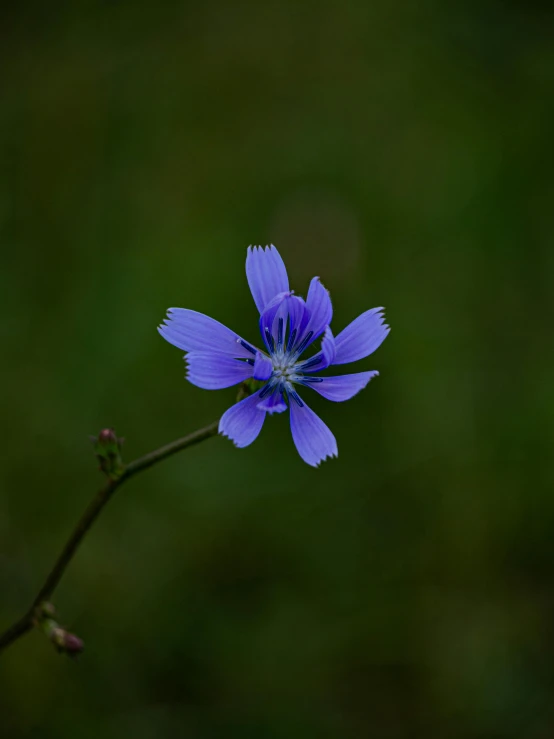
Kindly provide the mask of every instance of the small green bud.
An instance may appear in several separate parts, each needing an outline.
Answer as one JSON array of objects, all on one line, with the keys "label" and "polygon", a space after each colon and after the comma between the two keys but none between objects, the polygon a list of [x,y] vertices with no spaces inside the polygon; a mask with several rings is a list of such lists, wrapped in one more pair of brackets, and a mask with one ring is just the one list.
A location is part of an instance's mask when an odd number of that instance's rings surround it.
[{"label": "small green bud", "polygon": [[116,479],[121,476],[124,470],[124,466],[121,455],[121,446],[124,441],[124,438],[118,438],[113,429],[103,429],[98,435],[98,437],[90,437],[95,449],[95,453],[99,462],[99,468],[111,479]]},{"label": "small green bud", "polygon": [[56,610],[54,606],[48,602],[43,602],[37,608],[35,612],[36,616],[35,625],[40,628],[59,653],[64,653],[70,656],[75,656],[84,650],[84,642],[78,637],[63,627],[55,620]]},{"label": "small green bud", "polygon": [[59,626],[52,629],[49,636],[50,640],[59,652],[63,652],[71,656],[75,656],[84,650],[84,643],[80,638]]}]

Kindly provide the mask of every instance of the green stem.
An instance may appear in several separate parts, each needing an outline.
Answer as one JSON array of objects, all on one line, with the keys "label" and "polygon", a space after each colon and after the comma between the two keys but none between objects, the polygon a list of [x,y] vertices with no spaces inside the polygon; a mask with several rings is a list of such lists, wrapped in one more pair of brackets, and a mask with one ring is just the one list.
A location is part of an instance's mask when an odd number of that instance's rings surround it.
[{"label": "green stem", "polygon": [[219,421],[162,447],[126,465],[121,475],[115,479],[109,479],[91,501],[75,527],[26,614],[0,635],[0,652],[33,628],[37,622],[37,614],[43,602],[49,600],[56,589],[82,541],[117,489],[130,478],[174,454],[217,434]]}]

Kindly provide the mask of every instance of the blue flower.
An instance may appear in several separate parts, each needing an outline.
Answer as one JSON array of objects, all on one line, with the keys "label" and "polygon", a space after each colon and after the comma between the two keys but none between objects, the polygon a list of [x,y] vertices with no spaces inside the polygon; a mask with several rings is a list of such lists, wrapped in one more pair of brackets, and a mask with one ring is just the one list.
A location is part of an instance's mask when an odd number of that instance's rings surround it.
[{"label": "blue flower", "polygon": [[[189,309],[173,308],[168,310],[168,318],[157,330],[168,342],[187,352],[188,380],[196,386],[211,390],[229,387],[250,379],[264,382],[262,387],[227,410],[220,420],[219,432],[232,440],[237,447],[246,447],[256,439],[260,432],[267,414],[282,413],[290,406],[290,421],[293,440],[302,459],[312,466],[338,454],[335,437],[330,430],[299,396],[296,386],[309,387],[331,401],[345,401],[357,394],[379,372],[371,371],[323,377],[318,374],[332,365],[341,365],[365,358],[378,348],[391,330],[384,323],[382,308],[374,308],[363,313],[334,338],[330,328],[333,311],[329,294],[316,276],[311,280],[306,301],[291,292],[284,262],[275,247],[248,247],[246,263],[247,280],[260,316],[259,325],[266,351],[261,351],[230,329],[208,316]],[[312,356],[302,359],[301,355],[321,336],[321,349]]]}]

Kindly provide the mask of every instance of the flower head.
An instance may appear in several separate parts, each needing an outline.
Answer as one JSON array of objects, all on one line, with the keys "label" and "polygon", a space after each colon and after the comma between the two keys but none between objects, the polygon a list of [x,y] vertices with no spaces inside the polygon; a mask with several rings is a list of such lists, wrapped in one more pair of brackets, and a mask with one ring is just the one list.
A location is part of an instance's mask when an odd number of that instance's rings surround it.
[{"label": "flower head", "polygon": [[[177,308],[169,309],[167,320],[157,329],[168,342],[187,352],[188,380],[199,387],[207,389],[221,389],[252,379],[262,382],[262,387],[227,410],[220,420],[219,431],[233,441],[237,447],[245,447],[252,443],[260,433],[266,414],[281,413],[290,408],[290,421],[293,440],[302,459],[313,467],[338,453],[335,437],[326,425],[306,404],[297,391],[297,387],[309,387],[331,401],[346,401],[363,389],[378,372],[370,371],[338,376],[319,376],[320,372],[331,366],[349,363],[367,357],[379,347],[391,329],[384,322],[382,308],[374,308],[363,313],[334,338],[330,328],[333,311],[329,294],[317,277],[312,278],[306,300],[291,292],[284,262],[275,247],[248,247],[246,263],[246,275],[257,308],[260,314],[259,327],[265,350],[260,350],[217,321],[193,310]],[[320,338],[320,350],[308,358],[301,355]]]}]

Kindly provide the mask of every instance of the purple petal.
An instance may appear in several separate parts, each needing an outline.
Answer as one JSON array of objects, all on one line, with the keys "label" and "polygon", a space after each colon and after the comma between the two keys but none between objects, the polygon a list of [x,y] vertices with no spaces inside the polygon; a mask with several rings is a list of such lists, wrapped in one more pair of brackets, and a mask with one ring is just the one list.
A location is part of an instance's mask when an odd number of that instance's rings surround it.
[{"label": "purple petal", "polygon": [[335,438],[331,431],[317,415],[296,395],[290,401],[291,430],[294,442],[301,457],[309,465],[316,466],[328,457],[338,456],[338,452]]},{"label": "purple petal", "polygon": [[339,402],[345,401],[350,399],[366,386],[371,379],[379,374],[377,371],[370,371],[338,376],[334,376],[321,378],[313,377],[308,377],[304,379],[303,384],[310,387],[328,400]]},{"label": "purple petal", "polygon": [[254,364],[252,377],[257,380],[264,381],[269,379],[273,370],[273,366],[271,360],[265,355],[258,351]]},{"label": "purple petal", "polygon": [[259,434],[263,425],[265,418],[265,412],[256,408],[259,401],[259,390],[258,392],[235,404],[224,413],[219,422],[219,433],[231,439],[237,447],[242,448],[247,446],[253,442]]},{"label": "purple petal", "polygon": [[325,334],[322,343],[322,352],[325,364],[325,367],[329,366],[334,363],[336,355],[336,342],[330,327],[326,327]]},{"label": "purple petal", "polygon": [[388,335],[390,328],[384,324],[383,308],[374,308],[360,315],[341,332],[335,339],[336,353],[334,364],[342,364],[356,361],[368,356],[376,350]]},{"label": "purple petal", "polygon": [[275,337],[273,331],[273,327],[277,314],[286,300],[292,296],[290,292],[281,292],[274,297],[266,306],[260,316],[259,323],[259,327],[262,338],[266,345],[268,351],[273,352],[275,351],[277,340],[277,331]]},{"label": "purple petal", "polygon": [[323,370],[333,364],[335,357],[335,341],[330,327],[326,327],[325,334],[322,343],[322,350],[312,357],[299,364],[297,368],[299,372],[306,372],[310,373]]},{"label": "purple petal", "polygon": [[[314,277],[311,282],[306,301],[306,305],[310,315],[310,318],[303,332],[298,337],[297,344],[302,343],[304,349],[319,337],[330,324],[332,319],[333,311],[329,293],[320,282],[319,277]],[[309,339],[306,337],[311,333]]]},{"label": "purple petal", "polygon": [[255,302],[259,312],[262,313],[269,302],[279,293],[289,291],[289,281],[284,263],[276,248],[272,244],[271,247],[249,247],[247,252],[246,267],[247,279]]},{"label": "purple petal", "polygon": [[307,309],[304,299],[295,295],[291,295],[283,304],[278,312],[274,321],[273,328],[274,335],[278,332],[278,321],[280,317],[285,317],[285,326],[288,319],[288,336],[292,344],[293,339],[290,337],[300,335],[304,332],[306,325],[309,321],[310,317],[310,313]]},{"label": "purple petal", "polygon": [[269,351],[282,351],[289,342],[288,337],[295,337],[301,333],[308,322],[309,316],[304,300],[288,292],[277,294],[267,305],[260,318],[260,331]]},{"label": "purple petal", "polygon": [[213,352],[227,355],[231,357],[254,358],[257,350],[242,340],[240,336],[216,320],[193,310],[177,308],[170,308],[168,312],[168,316],[164,323],[158,327],[159,333],[170,343],[185,351]]},{"label": "purple petal", "polygon": [[226,388],[237,384],[253,376],[253,366],[247,362],[224,355],[207,352],[189,352],[185,358],[188,366],[187,379],[193,384],[201,388],[212,390]]},{"label": "purple petal", "polygon": [[276,413],[281,413],[287,410],[287,406],[281,393],[275,390],[275,391],[263,398],[257,405],[258,409],[265,411],[271,414]]}]

